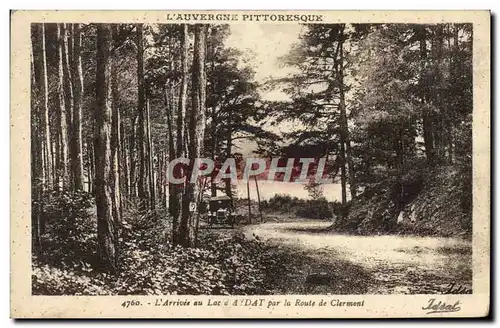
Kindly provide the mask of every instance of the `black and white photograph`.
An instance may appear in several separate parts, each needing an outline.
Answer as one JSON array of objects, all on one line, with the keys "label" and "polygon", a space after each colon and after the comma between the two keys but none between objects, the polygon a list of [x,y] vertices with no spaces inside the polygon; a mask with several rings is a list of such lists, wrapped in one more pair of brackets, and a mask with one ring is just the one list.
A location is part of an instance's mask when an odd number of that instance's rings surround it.
[{"label": "black and white photograph", "polygon": [[[246,39],[247,25],[199,24],[32,24],[32,180],[33,294],[54,295],[149,294],[368,294],[471,293],[472,163],[472,26],[468,24],[334,24],[252,25],[259,38]],[[295,168],[301,168],[300,158],[328,158],[324,172],[332,180],[323,185],[310,176],[308,183],[298,183],[277,174],[271,179],[260,174],[233,181],[210,174],[177,185],[167,181],[167,167],[176,158],[226,160],[237,156],[244,162],[248,158],[278,159],[277,168],[285,168],[291,158]],[[186,164],[179,171],[192,172]]]},{"label": "black and white photograph", "polygon": [[[29,153],[31,202],[29,215],[31,296],[126,296],[119,308],[164,306],[173,307],[200,305],[280,307],[253,296],[287,296],[283,306],[318,306],[306,296],[336,296],[320,300],[330,309],[367,308],[365,295],[428,295],[416,304],[421,314],[459,314],[464,306],[459,295],[476,294],[476,259],[474,206],[478,206],[475,190],[476,176],[477,137],[475,71],[476,27],[475,23],[438,20],[415,22],[335,22],[315,12],[250,12],[165,13],[163,21],[110,23],[58,20],[30,21]],[[190,296],[239,296],[221,305],[218,297],[196,304]]]}]

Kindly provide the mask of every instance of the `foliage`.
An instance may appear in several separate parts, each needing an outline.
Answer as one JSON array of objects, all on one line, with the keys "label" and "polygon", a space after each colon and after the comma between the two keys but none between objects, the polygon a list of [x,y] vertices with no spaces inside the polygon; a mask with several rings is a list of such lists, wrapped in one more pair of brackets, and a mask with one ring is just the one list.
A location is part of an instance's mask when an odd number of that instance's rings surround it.
[{"label": "foliage", "polygon": [[42,253],[36,254],[52,265],[52,261],[63,264],[63,268],[70,267],[84,267],[84,262],[91,262],[95,260],[97,245],[97,222],[95,216],[94,201],[90,194],[83,192],[56,192],[48,193],[41,201],[43,205],[43,213],[41,219],[45,228],[41,236],[42,248]]},{"label": "foliage", "polygon": [[304,186],[304,188],[308,193],[310,198],[314,200],[317,200],[323,197],[323,189],[321,184],[311,180],[308,184]]},{"label": "foliage", "polygon": [[262,205],[263,209],[270,211],[280,211],[286,213],[294,213],[299,217],[314,219],[331,219],[337,216],[341,215],[341,204],[337,202],[329,202],[323,197],[308,200],[302,199],[285,194],[277,194],[268,200],[263,202]]},{"label": "foliage", "polygon": [[321,198],[306,201],[303,207],[297,209],[296,214],[297,216],[306,218],[317,219],[333,219],[333,212],[331,207],[328,201],[323,197],[319,197]]},{"label": "foliage", "polygon": [[464,178],[465,172],[452,166],[430,169],[418,167],[408,171],[400,181],[389,179],[372,185],[368,188],[356,199],[349,204],[349,211],[346,218],[336,220],[333,228],[338,231],[361,234],[385,234],[389,233],[427,235],[454,236],[460,236],[469,237],[472,231],[472,209],[469,201],[472,197],[471,190],[467,190],[470,180]]},{"label": "foliage", "polygon": [[33,293],[49,295],[116,295],[139,294],[143,295],[178,294],[235,294],[240,295],[269,293],[269,278],[283,271],[278,259],[274,257],[271,249],[256,238],[248,240],[243,235],[232,235],[228,236],[210,235],[201,238],[197,248],[172,247],[168,240],[170,223],[168,216],[161,210],[142,213],[133,208],[128,209],[120,226],[119,251],[119,273],[115,276],[96,271],[96,260],[84,255],[95,254],[96,248],[95,215],[88,195],[79,193],[73,194],[64,194],[52,197],[46,208],[46,214],[51,216],[46,223],[47,228],[44,237],[44,255],[35,256],[32,275]]},{"label": "foliage", "polygon": [[[340,126],[339,103],[339,71],[339,44],[343,42],[342,33],[346,24],[315,25],[305,25],[297,43],[293,45],[289,53],[280,58],[280,63],[292,69],[293,73],[285,77],[268,81],[266,87],[273,89],[279,89],[286,93],[290,101],[271,101],[265,104],[268,111],[268,121],[271,126],[287,122],[293,123],[293,130],[283,134],[284,139],[289,142],[289,147],[302,147],[315,151],[314,157],[323,157],[330,154],[337,155],[339,151],[338,147]],[[287,149],[279,150],[286,153]],[[266,153],[261,148],[260,153]]]},{"label": "foliage", "polygon": [[[280,62],[293,70],[288,76],[268,83],[267,88],[279,87],[290,100],[273,102],[260,100],[260,87],[246,52],[226,47],[229,25],[210,25],[206,47],[206,125],[203,155],[219,159],[235,155],[237,139],[257,140],[260,154],[287,157],[329,157],[334,164],[329,174],[334,177],[340,170],[343,186],[343,204],[327,202],[319,185],[312,183],[306,187],[311,199],[305,200],[279,194],[261,204],[264,210],[285,212],[312,219],[335,219],[333,228],[339,231],[364,234],[385,233],[408,233],[470,236],[472,226],[472,24],[415,25],[411,24],[306,24],[299,40]],[[272,288],[272,278],[288,270],[274,250],[257,239],[249,240],[242,235],[197,235],[197,248],[172,247],[170,243],[172,220],[164,209],[139,210],[134,206],[135,188],[124,188],[123,199],[130,202],[116,228],[116,244],[118,272],[112,275],[97,271],[97,224],[93,196],[83,192],[45,192],[50,186],[34,180],[33,214],[41,242],[33,252],[33,294],[67,295],[166,294],[267,294]],[[179,24],[154,24],[145,26],[144,77],[148,100],[153,149],[150,153],[154,171],[161,172],[160,158],[174,142],[177,120],[173,119],[167,135],[166,113],[177,114],[182,76],[180,61],[181,41]],[[116,77],[112,106],[119,111],[123,149],[118,168],[137,186],[138,162],[137,146],[144,136],[137,136],[137,109],[139,81],[137,47],[134,38],[135,24],[114,25],[113,48],[110,60]],[[90,184],[93,164],[94,110],[96,103],[96,25],[83,25],[82,63],[84,76],[83,113],[83,159]],[[52,122],[59,122],[58,101],[68,95],[58,87],[57,25],[46,24],[49,130],[53,141],[61,135],[62,127]],[[346,180],[361,193],[346,205]],[[277,134],[262,127],[266,124],[273,128],[284,122],[292,126],[290,131]],[[36,87],[33,91],[33,114],[42,101]],[[194,107],[189,96],[186,108]],[[193,89],[193,81],[187,82],[188,89]],[[33,119],[35,133],[38,122]],[[188,63],[193,52],[190,47]]]},{"label": "foliage", "polygon": [[32,295],[107,295],[111,292],[106,284],[105,276],[101,275],[96,277],[90,273],[91,269],[87,267],[87,271],[83,270],[78,270],[74,268],[61,268],[38,262],[34,262],[32,270]]},{"label": "foliage", "polygon": [[[339,230],[379,233],[398,232],[403,224],[396,224],[408,210],[406,206],[413,206],[417,221],[430,223],[406,226],[407,232],[448,234],[469,232],[470,215],[459,210],[470,205],[472,195],[470,189],[471,184],[472,52],[472,32],[470,24],[330,24],[326,25],[305,25],[298,41],[280,62],[295,71],[288,76],[270,81],[268,87],[282,89],[291,99],[272,104],[270,114],[276,125],[285,120],[298,126],[286,136],[292,145],[271,150],[285,152],[293,148],[317,149],[315,156],[332,156],[336,167],[329,175],[336,175],[341,167],[341,182],[349,181],[351,189],[362,193],[341,209],[336,223]],[[341,111],[344,99],[347,110],[348,128],[342,126]],[[300,215],[318,212],[301,203]],[[442,224],[445,211],[451,216],[448,229]],[[434,206],[420,204],[431,195],[435,198]],[[456,181],[452,172],[461,172],[464,181]],[[441,180],[448,189],[432,183]],[[452,203],[456,212],[445,210]],[[283,209],[292,206],[285,200]],[[342,142],[347,136],[350,141],[350,151],[348,142]],[[313,199],[321,195],[311,195]],[[454,195],[454,201],[448,197]]]},{"label": "foliage", "polygon": [[293,197],[287,194],[276,194],[268,200],[263,201],[261,204],[262,208],[266,210],[280,211],[283,212],[290,212],[296,209],[296,207],[302,205],[305,201],[296,197]]},{"label": "foliage", "polygon": [[365,192],[350,203],[348,216],[343,220],[337,220],[335,229],[361,233],[405,233],[449,235],[466,235],[470,233],[471,215],[469,210],[471,199],[471,126],[472,98],[470,25],[448,24],[428,25],[384,24],[372,28],[371,32],[355,40],[356,52],[352,52],[349,60],[354,68],[355,77],[352,90],[351,109],[353,150],[355,159],[357,185]]}]

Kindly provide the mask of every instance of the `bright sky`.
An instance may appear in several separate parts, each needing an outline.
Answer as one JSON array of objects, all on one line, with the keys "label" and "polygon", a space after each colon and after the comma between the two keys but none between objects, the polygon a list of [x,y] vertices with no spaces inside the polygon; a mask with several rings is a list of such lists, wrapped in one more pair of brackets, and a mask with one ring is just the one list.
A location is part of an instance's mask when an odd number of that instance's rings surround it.
[{"label": "bright sky", "polygon": [[[254,59],[249,63],[254,69],[256,74],[255,78],[258,83],[263,83],[270,78],[276,78],[285,77],[293,71],[290,67],[281,67],[278,61],[278,58],[287,54],[290,50],[293,44],[297,42],[301,30],[301,26],[297,24],[242,24],[238,25],[230,25],[231,32],[226,41],[226,46],[236,48],[243,51],[252,53]],[[261,98],[264,100],[277,101],[290,99],[285,93],[277,90],[269,91],[261,90]],[[256,146],[253,142],[249,142],[245,140],[240,140],[237,144],[244,156],[251,156],[252,152]],[[282,132],[289,132],[293,126],[290,122],[285,122],[273,128],[275,133],[277,129]]]},{"label": "bright sky", "polygon": [[[248,50],[255,55],[255,60],[250,64],[254,67],[256,74],[255,78],[257,82],[261,83],[265,82],[268,78],[275,78],[284,77],[293,72],[290,67],[280,67],[278,60],[279,57],[287,54],[293,44],[297,42],[301,30],[301,26],[297,24],[246,24],[244,25],[230,25],[231,29],[231,33],[226,42],[226,46],[236,48],[244,51]],[[303,198],[308,198],[307,193],[301,184],[277,182],[273,181],[259,181],[261,197],[266,200],[278,193],[284,193]],[[337,184],[329,184],[324,186],[325,197],[330,200],[340,200],[340,186]],[[276,91],[271,92],[261,91],[261,97],[265,100],[289,100],[288,96],[282,92]],[[251,153],[255,146],[253,143],[240,140],[237,144],[244,156],[252,156]],[[239,181],[237,188],[240,197],[246,198],[246,181]],[[292,130],[292,125],[289,121],[274,128],[283,132]],[[250,183],[250,190],[251,198],[256,200],[256,192],[254,183]]]},{"label": "bright sky", "polygon": [[[257,82],[262,83],[271,78],[275,78],[284,77],[293,72],[290,67],[281,67],[278,62],[278,58],[286,54],[290,51],[291,47],[298,39],[301,30],[301,26],[297,24],[246,24],[244,25],[231,25],[231,33],[226,42],[226,46],[236,48],[244,51],[249,50],[255,55],[255,60],[251,63],[255,70],[255,78]],[[259,181],[261,197],[266,200],[278,193],[284,193],[303,198],[308,197],[303,185],[293,183],[289,183],[270,181]],[[324,185],[325,196],[330,200],[336,200],[340,199],[340,186],[336,184]],[[276,91],[271,92],[265,91],[261,91],[261,97],[265,100],[289,100],[288,96],[282,92]],[[252,156],[251,153],[255,146],[252,142],[244,141],[240,140],[237,144],[244,156]],[[237,189],[240,197],[246,198],[246,181],[239,181]],[[278,129],[282,132],[291,130],[293,125],[289,122],[286,122],[273,129]],[[256,192],[254,183],[250,183],[250,198],[256,199]]]},{"label": "bright sky", "polygon": [[[280,67],[276,60],[281,56],[286,55],[289,51],[293,43],[297,42],[301,27],[297,24],[245,24],[243,25],[230,25],[231,33],[226,42],[226,46],[236,48],[242,50],[250,50],[255,56],[255,60],[251,63],[255,68],[257,82],[261,83],[271,77],[283,77],[291,72],[291,68]],[[282,100],[289,99],[283,93],[275,92],[267,92],[260,95],[266,100]]]}]

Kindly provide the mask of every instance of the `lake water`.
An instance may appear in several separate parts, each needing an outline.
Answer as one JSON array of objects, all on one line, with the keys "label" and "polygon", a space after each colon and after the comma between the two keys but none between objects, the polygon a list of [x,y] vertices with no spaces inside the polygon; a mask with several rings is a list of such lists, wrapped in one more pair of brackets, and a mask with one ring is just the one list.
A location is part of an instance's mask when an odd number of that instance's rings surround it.
[{"label": "lake water", "polygon": [[[291,196],[305,199],[309,198],[308,192],[304,189],[305,184],[301,184],[288,182],[271,181],[263,180],[259,180],[258,184],[261,200],[266,200],[271,198],[277,194],[286,194]],[[325,198],[329,201],[341,201],[341,187],[340,183],[336,183],[332,184],[323,184],[323,191]],[[238,197],[243,198],[247,198],[247,184],[246,180],[239,180],[237,186]],[[251,180],[250,183],[250,198],[257,201],[257,193],[255,185],[255,181]]]}]

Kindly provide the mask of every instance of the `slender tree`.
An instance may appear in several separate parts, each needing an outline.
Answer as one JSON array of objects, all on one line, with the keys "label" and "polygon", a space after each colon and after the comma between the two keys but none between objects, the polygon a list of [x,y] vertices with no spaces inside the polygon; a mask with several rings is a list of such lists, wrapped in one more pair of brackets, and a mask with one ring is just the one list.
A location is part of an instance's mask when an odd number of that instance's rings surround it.
[{"label": "slender tree", "polygon": [[84,89],[84,84],[82,70],[82,61],[81,57],[82,41],[81,24],[73,24],[73,34],[72,39],[73,43],[72,74],[73,82],[72,80],[74,104],[73,111],[72,137],[71,141],[74,152],[72,153],[73,157],[71,162],[72,166],[73,185],[75,189],[82,190],[83,188],[83,165],[82,132],[82,110]]},{"label": "slender tree", "polygon": [[[167,134],[169,142],[168,145],[168,158],[172,160],[172,159],[176,157],[175,144],[176,138],[175,140],[174,133],[173,117],[174,111],[173,100],[171,96],[171,90],[172,86],[170,82],[169,84],[165,86],[163,91],[165,108],[166,113],[167,129]],[[179,200],[175,196],[175,192],[176,186],[169,183],[168,192],[169,196],[168,205],[170,216],[174,217],[175,212],[173,208],[179,204],[175,202]]]},{"label": "slender tree", "polygon": [[68,134],[68,130],[67,107],[65,103],[64,82],[64,46],[65,42],[64,35],[64,28],[62,24],[57,24],[57,37],[58,41],[57,48],[58,75],[57,84],[57,105],[58,111],[57,115],[58,127],[58,157],[57,168],[58,172],[57,177],[57,184],[58,188],[67,189],[69,184],[69,157]]},{"label": "slender tree", "polygon": [[32,50],[33,70],[32,75],[35,84],[33,89],[37,91],[37,97],[33,98],[37,100],[37,106],[40,120],[39,123],[40,128],[37,132],[38,136],[42,141],[41,148],[43,152],[42,158],[44,166],[44,172],[40,172],[44,177],[44,187],[51,190],[53,177],[52,170],[53,166],[52,157],[52,147],[50,129],[48,97],[48,88],[47,65],[45,39],[45,24],[41,23],[42,24],[33,24],[32,31]]},{"label": "slender tree", "polygon": [[148,195],[149,193],[149,204],[150,208],[154,209],[156,204],[156,198],[155,183],[154,174],[155,176],[154,167],[154,157],[153,144],[151,136],[151,129],[150,106],[149,98],[146,103],[146,121],[145,125],[146,131],[145,135],[146,139],[146,158],[147,174],[149,190]]},{"label": "slender tree", "polygon": [[95,189],[95,170],[94,151],[93,138],[89,138],[87,142],[87,167],[88,187],[88,191],[92,194],[94,193]]},{"label": "slender tree", "polygon": [[420,69],[421,71],[419,85],[420,83],[420,98],[423,105],[422,115],[423,135],[426,157],[429,162],[433,162],[434,149],[434,145],[432,113],[426,105],[429,100],[427,83],[425,74],[424,74],[427,57],[427,33],[425,25],[418,25],[416,28],[416,34],[419,41]]},{"label": "slender tree", "polygon": [[146,184],[147,184],[147,174],[145,141],[145,109],[146,105],[144,75],[144,46],[143,25],[139,23],[136,26],[137,63],[138,107],[138,120],[137,139],[139,154],[138,152],[139,172],[137,189],[139,199],[143,208],[147,205],[148,200]]},{"label": "slender tree", "polygon": [[94,138],[96,174],[96,200],[98,227],[98,252],[101,263],[104,269],[111,272],[116,272],[117,265],[115,245],[116,241],[115,218],[113,215],[113,190],[112,171],[111,138],[112,111],[111,104],[111,67],[110,58],[112,43],[112,32],[110,24],[98,24],[97,29],[97,64],[96,87],[95,127]]},{"label": "slender tree", "polygon": [[69,166],[68,186],[72,189],[76,189],[74,183],[76,179],[75,176],[78,158],[78,150],[75,148],[76,144],[74,141],[74,134],[75,130],[73,125],[74,121],[74,106],[73,85],[73,81],[71,71],[71,67],[69,45],[71,41],[69,30],[69,25],[63,23],[61,26],[62,50],[63,72],[63,84],[64,100],[66,112],[66,120],[68,144]]},{"label": "slender tree", "polygon": [[257,176],[254,176],[254,179],[256,188],[258,204],[258,208],[260,220],[261,224],[263,221],[263,216],[261,206],[261,202],[260,193],[259,189]]},{"label": "slender tree", "polygon": [[120,133],[121,129],[120,104],[120,98],[118,86],[118,65],[119,57],[118,50],[120,43],[117,25],[113,25],[112,28],[113,46],[113,50],[110,55],[111,73],[111,80],[110,80],[112,112],[111,125],[111,157],[113,196],[113,216],[117,221],[121,221],[121,212],[122,214],[121,201],[120,174],[120,159],[121,147],[120,143],[121,137]]},{"label": "slender tree", "polygon": [[132,116],[130,124],[131,126],[131,131],[129,139],[129,166],[130,174],[129,172],[130,180],[130,197],[138,197],[138,190],[137,167],[137,156],[138,158],[137,150],[137,143],[138,145],[137,138],[138,114],[137,112]]},{"label": "slender tree", "polygon": [[122,199],[122,208],[126,204],[125,199],[131,194],[130,185],[130,171],[129,152],[129,148],[128,143],[129,139],[125,137],[125,129],[124,124],[120,124],[120,136],[121,140],[120,147],[120,181],[122,185],[122,192],[123,190],[121,201]]},{"label": "slender tree", "polygon": [[[180,68],[181,80],[179,94],[179,103],[177,107],[176,128],[177,132],[176,139],[176,157],[178,158],[186,156],[185,149],[185,142],[186,142],[184,125],[185,125],[188,79],[188,59],[189,39],[188,27],[186,24],[182,24],[181,29],[180,41],[181,45],[180,62]],[[179,228],[179,224],[181,212],[181,205],[183,189],[181,185],[174,185],[169,183],[169,212],[173,219],[173,235],[172,240],[174,245],[178,243],[180,234]],[[170,160],[173,160],[172,154],[169,154]]]},{"label": "slender tree", "polygon": [[187,102],[188,80],[188,59],[189,39],[189,35],[187,23],[182,25],[181,40],[181,79],[178,111],[177,118],[177,141],[176,150],[178,158],[185,155],[185,145],[186,141],[184,140],[185,132],[185,127],[186,106]]},{"label": "slender tree", "polygon": [[[194,47],[192,77],[191,104],[188,127],[189,137],[188,152],[191,163],[191,167],[193,167],[197,158],[203,153],[206,121],[205,115],[206,87],[205,59],[206,39],[206,25],[196,24],[194,27]],[[190,211],[189,206],[191,202],[195,202],[202,191],[198,182],[187,181],[182,200],[182,214],[179,229],[179,244],[188,247],[193,246],[195,239],[195,214]]]},{"label": "slender tree", "polygon": [[246,183],[247,193],[247,198],[248,216],[248,222],[251,223],[252,223],[251,205],[250,190],[250,178],[248,178]]},{"label": "slender tree", "polygon": [[[338,55],[338,75],[339,101],[339,105],[338,105],[341,118],[340,120],[341,132],[341,137],[344,147],[345,154],[343,155],[344,159],[343,165],[348,167],[348,175],[351,198],[354,199],[357,191],[353,158],[351,148],[351,140],[349,131],[347,114],[345,96],[346,89],[345,78],[345,72],[344,68],[347,64],[344,55],[344,44],[346,39],[345,30],[345,26],[344,23],[339,29],[338,48],[339,46]],[[345,181],[345,167],[343,176]]]},{"label": "slender tree", "polygon": [[31,176],[32,182],[31,186],[32,198],[32,222],[31,226],[32,234],[32,245],[34,252],[41,252],[41,220],[43,208],[42,207],[43,185],[43,167],[41,143],[39,132],[40,130],[40,113],[38,104],[39,100],[39,90],[36,81],[34,51],[36,48],[35,44],[40,41],[38,33],[38,26],[32,26],[32,36],[31,40],[32,44],[31,51],[31,88],[32,92],[31,97],[31,131],[32,135],[31,140]]}]

